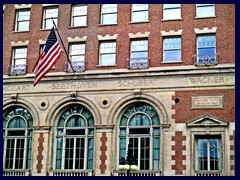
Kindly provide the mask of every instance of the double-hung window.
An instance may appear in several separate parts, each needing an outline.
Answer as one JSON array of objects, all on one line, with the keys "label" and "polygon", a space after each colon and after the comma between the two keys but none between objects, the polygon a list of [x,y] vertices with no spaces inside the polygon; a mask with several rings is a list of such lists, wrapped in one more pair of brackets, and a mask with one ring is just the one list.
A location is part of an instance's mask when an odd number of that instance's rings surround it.
[{"label": "double-hung window", "polygon": [[30,9],[20,9],[22,10],[17,10],[16,15],[16,20],[15,31],[29,31],[30,15]]},{"label": "double-hung window", "polygon": [[215,15],[215,5],[213,4],[196,4],[196,17],[214,17]]},{"label": "double-hung window", "polygon": [[[32,145],[32,135],[33,119],[31,115],[27,109],[20,107],[18,107],[13,109],[6,114],[4,116],[3,126],[4,152],[4,173],[5,175],[12,174],[12,172],[16,171],[16,174],[20,174],[21,170],[25,170],[23,176],[27,175],[29,174],[25,174],[31,169]],[[19,173],[17,171],[20,171]]]},{"label": "double-hung window", "polygon": [[56,170],[89,170],[93,168],[94,132],[94,121],[93,116],[89,110],[82,106],[77,105],[69,108],[64,111],[60,116],[57,124],[55,144],[54,168]]},{"label": "double-hung window", "polygon": [[108,66],[109,65],[116,65],[116,42],[101,42],[100,45],[99,65],[104,65]]},{"label": "double-hung window", "polygon": [[167,37],[162,41],[164,41],[163,45],[164,49],[164,53],[163,56],[164,62],[180,62],[181,60],[181,37]]},{"label": "double-hung window", "polygon": [[87,24],[87,5],[80,5],[76,4],[78,5],[72,5],[72,19],[71,26],[73,27],[82,26],[86,26]]},{"label": "double-hung window", "polygon": [[216,41],[215,36],[214,34],[210,34],[208,35],[198,35],[197,38],[197,64],[200,65],[204,65],[217,64],[216,49]]},{"label": "double-hung window", "polygon": [[102,4],[101,7],[101,24],[116,24],[117,22],[117,4]]},{"label": "double-hung window", "polygon": [[132,17],[131,22],[144,22],[148,21],[148,4],[132,4]]},{"label": "double-hung window", "polygon": [[17,48],[13,48],[13,56],[12,61],[11,72],[8,73],[10,74],[16,75],[19,74],[26,74],[26,69],[27,53],[27,47],[19,47]]},{"label": "double-hung window", "polygon": [[43,29],[50,29],[54,26],[53,24],[53,20],[55,23],[57,27],[58,19],[58,7],[54,7],[56,6],[52,7],[46,7],[44,8],[43,23]]},{"label": "double-hung window", "polygon": [[196,155],[195,153],[196,159],[196,171],[220,171],[221,169],[221,148],[220,137],[216,136],[198,136],[196,138],[196,146],[195,144],[196,150]]},{"label": "double-hung window", "polygon": [[181,4],[164,4],[163,7],[164,11],[163,9],[164,14],[163,12],[163,18],[164,20],[179,19],[181,18]]},{"label": "double-hung window", "polygon": [[[72,65],[73,68],[75,72],[82,71],[86,70],[85,69],[85,43],[80,43],[82,44],[78,43],[80,44],[71,44],[69,48],[70,50],[70,58]],[[69,68],[71,69],[70,66]]]}]

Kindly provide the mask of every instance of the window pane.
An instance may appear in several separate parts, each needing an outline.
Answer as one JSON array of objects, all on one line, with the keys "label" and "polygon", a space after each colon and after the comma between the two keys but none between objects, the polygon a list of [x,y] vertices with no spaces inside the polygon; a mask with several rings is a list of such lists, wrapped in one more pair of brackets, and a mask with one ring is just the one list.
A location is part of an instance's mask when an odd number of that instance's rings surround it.
[{"label": "window pane", "polygon": [[164,61],[168,62],[181,61],[181,50],[172,50],[170,51],[165,51],[164,54]]},{"label": "window pane", "polygon": [[164,9],[171,8],[180,8],[181,5],[179,4],[164,4]]},{"label": "window pane", "polygon": [[117,4],[103,4],[102,7],[102,11],[103,15],[105,13],[114,13],[115,12],[116,14],[117,10]]},{"label": "window pane", "polygon": [[87,15],[87,6],[74,6],[73,9],[73,16]]},{"label": "window pane", "polygon": [[131,58],[137,58],[148,57],[148,52],[135,52],[131,53]]},{"label": "window pane", "polygon": [[148,11],[142,11],[138,12],[133,12],[132,17],[132,21],[135,22],[139,22],[148,21]]},{"label": "window pane", "polygon": [[74,17],[73,20],[73,26],[86,26],[87,23],[85,22],[87,21],[86,16],[82,16],[80,17]]},{"label": "window pane", "polygon": [[206,17],[215,16],[215,12],[214,5],[210,6],[207,6],[203,7],[205,6],[201,7],[197,7],[197,17]]},{"label": "window pane", "polygon": [[116,63],[115,64],[116,54],[103,54],[105,55],[101,55],[101,60],[100,64],[103,65],[115,65]]},{"label": "window pane", "polygon": [[164,12],[164,19],[180,19],[181,17],[181,10],[179,9],[165,9]]},{"label": "window pane", "polygon": [[139,11],[144,10],[148,10],[148,4],[133,4],[132,7],[132,11]]},{"label": "window pane", "polygon": [[105,14],[104,16],[103,14],[102,20],[102,24],[113,24],[117,23],[117,14]]}]

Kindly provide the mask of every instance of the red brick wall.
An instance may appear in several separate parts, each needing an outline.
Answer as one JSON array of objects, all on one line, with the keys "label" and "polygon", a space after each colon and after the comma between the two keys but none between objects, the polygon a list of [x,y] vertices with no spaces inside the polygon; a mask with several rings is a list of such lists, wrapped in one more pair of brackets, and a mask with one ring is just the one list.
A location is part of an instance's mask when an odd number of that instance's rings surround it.
[{"label": "red brick wall", "polygon": [[107,148],[106,143],[107,141],[106,132],[103,132],[102,134],[102,138],[101,136],[100,140],[102,143],[100,147],[101,154],[100,156],[101,164],[99,166],[101,173],[101,174],[105,174],[106,166],[106,165],[105,161],[107,160],[107,156],[106,154]]},{"label": "red brick wall", "polygon": [[[200,91],[176,91],[176,93],[172,100],[176,99],[174,98],[179,98],[179,103],[174,103],[176,104],[172,106],[175,111],[175,113],[172,118],[174,118],[176,123],[185,123],[185,122],[202,115],[206,113],[208,113],[227,121],[231,122],[235,122],[235,90],[204,90]],[[224,95],[223,99],[224,103],[224,108],[222,109],[191,109],[191,95],[216,95],[218,94],[222,94]]]},{"label": "red brick wall", "polygon": [[[196,54],[196,35],[193,28],[200,28],[209,27],[207,28],[217,27],[216,40],[217,38],[217,52],[220,53],[220,58],[219,63],[235,63],[235,6],[230,4],[216,4],[216,18],[195,19],[195,4],[182,4],[182,20],[178,21],[161,21],[163,15],[162,4],[149,4],[149,23],[129,23],[131,18],[131,6],[128,4],[122,4],[118,5],[118,25],[99,26],[100,20],[100,5],[92,4],[88,4],[88,12],[87,27],[75,28],[69,28],[70,22],[71,4],[59,4],[59,30],[65,46],[68,49],[67,37],[87,36],[86,47],[86,70],[104,69],[125,68],[127,67],[127,58],[129,58],[130,42],[128,33],[135,33],[139,32],[144,33],[148,31],[150,32],[149,38],[149,47],[150,67],[164,66],[170,66],[193,65],[193,54]],[[46,39],[50,31],[40,30],[42,25],[42,4],[33,4],[31,8],[30,31],[28,32],[13,32],[15,23],[15,12],[14,5],[7,5],[4,12],[4,51],[3,55],[4,59],[3,68],[3,73],[6,74],[7,70],[7,65],[11,64],[11,41],[24,41],[29,40],[27,59],[27,72],[30,74],[39,54],[39,39],[47,40]],[[161,31],[179,30],[183,28],[182,39],[182,63],[162,64],[162,40]],[[98,48],[99,44],[97,35],[105,35],[108,34],[118,34],[117,43],[117,67],[97,67],[98,63]],[[56,71],[63,71],[64,64],[67,60],[65,52],[56,65]]]},{"label": "red brick wall", "polygon": [[37,173],[41,173],[41,171],[43,167],[42,161],[43,159],[43,151],[44,149],[43,144],[44,140],[43,133],[41,133],[39,134],[38,143],[39,143],[38,148],[37,163],[36,167],[37,169]]},{"label": "red brick wall", "polygon": [[[232,136],[230,136],[230,141],[233,141],[233,145],[230,145],[230,150],[234,151],[234,154],[232,155],[230,155],[230,160],[234,160],[235,161],[235,130]],[[235,163],[232,165],[231,166],[231,170],[235,171]]]}]

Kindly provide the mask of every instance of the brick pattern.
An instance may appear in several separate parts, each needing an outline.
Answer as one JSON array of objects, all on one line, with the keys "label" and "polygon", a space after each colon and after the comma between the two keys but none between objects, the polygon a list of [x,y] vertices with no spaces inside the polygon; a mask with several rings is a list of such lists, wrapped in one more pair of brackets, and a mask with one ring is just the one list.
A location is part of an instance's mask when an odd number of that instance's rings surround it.
[{"label": "brick pattern", "polygon": [[[230,136],[230,141],[233,141],[232,145],[230,145],[230,150],[234,153],[231,153],[230,158],[230,160],[233,160],[234,162],[235,158],[235,132],[234,130],[233,135]],[[230,165],[232,166],[230,167],[232,171],[235,171],[235,163]]]},{"label": "brick pattern", "polygon": [[186,151],[186,147],[187,146],[183,145],[183,141],[186,141],[186,136],[183,136],[181,131],[176,131],[175,134],[176,135],[172,137],[172,141],[175,141],[175,145],[173,147],[172,145],[172,150],[175,151],[175,155],[172,155],[172,161],[173,159],[175,161],[175,165],[172,165],[172,170],[175,170],[175,174],[178,175],[183,175],[183,170],[186,170],[186,165],[183,164],[183,160],[186,160],[186,155],[183,155],[183,151]]},{"label": "brick pattern", "polygon": [[106,154],[107,148],[106,143],[108,138],[106,136],[106,132],[103,132],[102,135],[101,139],[100,137],[101,144],[100,149],[101,153],[100,157],[101,163],[99,167],[101,172],[101,174],[105,174],[106,166],[106,165],[105,161],[107,160],[107,156]]},{"label": "brick pattern", "polygon": [[44,148],[43,144],[44,140],[43,133],[41,133],[39,134],[38,143],[39,143],[37,151],[38,151],[37,159],[37,163],[36,167],[37,169],[37,173],[41,173],[41,171],[43,167],[42,161],[43,159],[43,152]]},{"label": "brick pattern", "polygon": [[[65,48],[68,49],[68,45],[67,37],[87,36],[86,45],[86,70],[120,69],[127,68],[127,60],[130,55],[130,44],[129,33],[135,34],[138,32],[143,33],[150,32],[148,39],[150,63],[150,67],[177,66],[194,65],[193,55],[196,54],[196,35],[193,28],[200,28],[198,29],[217,27],[216,37],[217,43],[217,51],[220,55],[219,63],[235,63],[235,8],[234,4],[216,4],[215,9],[216,13],[216,17],[210,18],[201,18],[195,19],[196,13],[196,4],[182,4],[181,10],[182,16],[182,20],[172,21],[161,21],[163,17],[163,4],[149,4],[149,22],[141,23],[131,23],[131,4],[118,4],[117,25],[105,26],[103,25],[99,26],[100,22],[100,4],[88,4],[88,8],[87,27],[75,28],[68,28],[71,23],[71,4],[59,4],[59,9],[58,28],[62,38]],[[7,74],[7,67],[11,62],[12,54],[11,41],[24,41],[29,40],[27,56],[27,72],[32,74],[32,69],[39,56],[39,39],[46,40],[49,30],[40,30],[42,27],[42,4],[33,4],[31,8],[30,21],[30,32],[14,32],[15,22],[15,11],[14,4],[8,4],[5,8],[3,21],[4,25],[3,32],[3,41],[4,47],[3,56],[3,73]],[[160,31],[169,31],[171,30],[184,30],[181,36],[182,42],[182,63],[163,63],[163,38]],[[118,34],[116,56],[116,66],[106,67],[101,67],[97,66],[99,62],[99,43],[97,35],[105,36],[107,34]],[[62,72],[67,58],[64,52],[56,65],[56,72]]]},{"label": "brick pattern", "polygon": [[[235,122],[235,103],[232,102],[235,102],[235,90],[206,90],[202,91],[199,90],[195,91],[176,91],[174,96],[172,98],[173,101],[175,98],[179,98],[179,103],[175,103],[172,107],[173,110],[175,110],[175,114],[172,115],[172,118],[176,120],[174,121],[177,123],[184,123],[189,120],[193,119],[206,113],[208,113],[225,120],[231,122]],[[210,95],[223,94],[224,98],[223,99],[224,103],[223,105],[223,109],[220,108],[216,109],[191,109],[191,95],[194,95]]]}]

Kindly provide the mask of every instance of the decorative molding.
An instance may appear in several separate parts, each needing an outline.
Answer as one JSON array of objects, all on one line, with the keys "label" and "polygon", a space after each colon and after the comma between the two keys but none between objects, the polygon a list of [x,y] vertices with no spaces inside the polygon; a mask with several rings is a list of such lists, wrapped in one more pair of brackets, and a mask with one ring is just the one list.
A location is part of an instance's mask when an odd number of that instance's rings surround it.
[{"label": "decorative molding", "polygon": [[29,41],[22,42],[24,41],[22,41],[14,42],[12,40],[11,45],[12,47],[21,46],[27,46],[29,42]]},{"label": "decorative molding", "polygon": [[169,30],[171,31],[166,32],[168,31],[161,31],[162,36],[172,36],[181,35],[183,31],[184,30],[173,31],[175,30]]},{"label": "decorative molding", "polygon": [[214,109],[218,108],[222,109],[224,108],[223,106],[224,102],[223,98],[224,96],[223,94],[221,95],[210,95],[212,96],[206,95],[191,95],[191,109]]},{"label": "decorative molding", "polygon": [[213,27],[212,29],[206,28],[201,29],[197,28],[194,28],[195,33],[197,34],[201,34],[212,33],[216,33],[217,29],[217,27]]},{"label": "decorative molding", "polygon": [[24,9],[31,8],[32,4],[18,4],[14,5],[15,9]]},{"label": "decorative molding", "polygon": [[58,6],[60,4],[42,4],[43,7],[52,6]]},{"label": "decorative molding", "polygon": [[118,35],[119,34],[115,34],[111,36],[112,35],[108,34],[104,36],[100,35],[98,35],[98,39],[99,41],[104,40],[116,40]]},{"label": "decorative molding", "polygon": [[142,32],[138,32],[134,34],[133,33],[129,33],[129,38],[145,38],[149,36],[150,32],[140,33]]},{"label": "decorative molding", "polygon": [[46,43],[46,39],[45,41],[41,39],[39,40],[38,40],[40,45],[44,45]]},{"label": "decorative molding", "polygon": [[98,124],[100,125],[95,125],[95,128],[101,130],[101,129],[104,130],[105,133],[105,130],[110,129],[108,130],[112,130],[114,127],[114,125],[102,125]]},{"label": "decorative molding", "polygon": [[85,42],[87,38],[87,36],[80,37],[78,36],[73,38],[71,37],[67,37],[67,39],[69,43],[76,42]]}]

